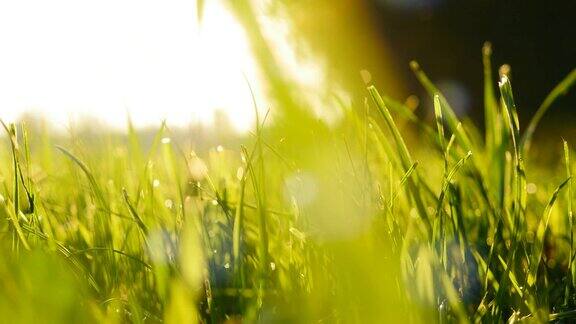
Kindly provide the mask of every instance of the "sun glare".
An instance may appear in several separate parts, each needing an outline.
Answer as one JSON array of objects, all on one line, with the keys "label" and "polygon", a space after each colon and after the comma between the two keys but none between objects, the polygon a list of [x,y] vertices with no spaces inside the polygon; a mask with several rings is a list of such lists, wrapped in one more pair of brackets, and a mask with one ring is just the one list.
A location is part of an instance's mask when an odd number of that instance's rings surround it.
[{"label": "sun glare", "polygon": [[225,111],[237,130],[244,131],[251,127],[253,120],[252,102],[246,79],[259,89],[256,66],[251,54],[248,42],[240,25],[219,1],[207,1],[202,26],[198,25],[195,1],[166,1],[117,0],[89,1],[67,0],[46,1],[39,0],[0,1],[0,119],[15,120],[24,113],[40,114],[59,128],[72,121],[87,117],[96,119],[119,129],[125,128],[128,113],[136,126],[153,126],[165,119],[172,125],[184,126],[192,122],[211,123],[215,110]]}]

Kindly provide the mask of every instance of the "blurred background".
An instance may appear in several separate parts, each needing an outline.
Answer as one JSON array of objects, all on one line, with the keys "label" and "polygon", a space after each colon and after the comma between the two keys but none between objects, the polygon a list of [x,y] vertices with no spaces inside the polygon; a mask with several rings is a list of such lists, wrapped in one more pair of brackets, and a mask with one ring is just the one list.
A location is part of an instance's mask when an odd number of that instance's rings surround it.
[{"label": "blurred background", "polygon": [[[417,59],[432,79],[444,92],[459,114],[470,117],[482,126],[482,75],[481,46],[486,41],[493,42],[493,65],[510,64],[522,125],[526,122],[550,90],[574,68],[576,56],[576,30],[573,17],[576,7],[574,1],[537,2],[533,1],[367,0],[312,1],[294,0],[105,1],[93,2],[61,0],[52,1],[26,0],[0,3],[0,116],[5,119],[46,117],[57,129],[87,116],[119,129],[124,128],[128,114],[137,126],[157,126],[164,117],[175,127],[196,124],[213,125],[216,119],[223,120],[240,133],[252,128],[254,119],[249,82],[261,111],[271,110],[273,115],[284,109],[301,110],[331,122],[338,120],[340,108],[363,98],[366,83],[373,82],[384,92],[401,101],[408,99],[421,115],[428,115],[430,103],[408,68],[409,60]],[[575,119],[576,96],[572,94],[558,102],[544,122],[551,130],[568,137]]]},{"label": "blurred background", "polygon": [[[336,80],[358,98],[362,97],[363,85],[360,81],[360,71],[369,71],[373,82],[385,92],[402,101],[414,94],[419,100],[412,100],[412,105],[420,101],[420,114],[432,115],[431,103],[421,86],[411,74],[408,64],[411,60],[417,60],[426,72],[445,94],[460,115],[472,118],[478,125],[482,125],[483,99],[481,47],[486,40],[492,43],[494,76],[501,65],[509,63],[522,126],[526,124],[550,90],[576,66],[576,30],[573,19],[576,3],[572,1],[537,2],[533,1],[497,1],[475,0],[466,2],[445,0],[373,0],[359,1],[355,0],[321,1],[294,1],[272,2],[292,25],[293,46],[316,54],[331,82]],[[570,94],[558,102],[553,110],[545,119],[543,127],[557,135],[574,136],[576,95]]]},{"label": "blurred background", "polygon": [[[496,1],[474,0],[465,2],[445,0],[417,1],[380,0],[367,3],[367,11],[372,13],[381,37],[390,40],[395,56],[404,67],[411,58],[418,60],[431,77],[443,87],[446,94],[460,110],[478,120],[482,119],[482,63],[480,59],[480,47],[485,40],[493,44],[493,64],[495,68],[505,64],[511,64],[514,89],[522,125],[526,124],[549,91],[576,66],[576,29],[574,23],[575,1]],[[558,102],[553,112],[545,118],[554,122],[554,126],[570,127],[575,120],[576,95],[570,94]],[[409,88],[425,98],[414,78],[408,78]]]}]

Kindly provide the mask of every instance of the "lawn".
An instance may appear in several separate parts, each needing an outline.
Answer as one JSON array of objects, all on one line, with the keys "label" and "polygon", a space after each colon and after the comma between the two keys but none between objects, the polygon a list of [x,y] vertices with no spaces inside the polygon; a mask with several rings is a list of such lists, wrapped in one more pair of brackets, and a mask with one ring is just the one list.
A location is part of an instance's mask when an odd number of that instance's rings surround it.
[{"label": "lawn", "polygon": [[[250,135],[198,151],[193,134],[187,139],[163,123],[150,141],[129,125],[127,134],[94,131],[61,136],[39,127],[3,123],[5,134],[0,151],[0,312],[3,322],[104,322],[165,323],[308,322],[332,323],[435,322],[572,321],[576,319],[576,277],[573,202],[574,139],[551,138],[548,145],[532,141],[542,117],[576,81],[576,69],[557,84],[527,125],[519,125],[514,96],[509,75],[494,76],[490,61],[490,46],[483,48],[485,125],[480,126],[459,118],[446,99],[415,61],[409,65],[433,102],[434,120],[421,119],[418,113],[386,95],[386,90],[368,85],[365,96],[350,106],[342,105],[340,122],[328,124],[305,112],[271,107],[268,114],[257,108],[257,123]],[[558,156],[552,164],[537,163],[540,153]]]}]

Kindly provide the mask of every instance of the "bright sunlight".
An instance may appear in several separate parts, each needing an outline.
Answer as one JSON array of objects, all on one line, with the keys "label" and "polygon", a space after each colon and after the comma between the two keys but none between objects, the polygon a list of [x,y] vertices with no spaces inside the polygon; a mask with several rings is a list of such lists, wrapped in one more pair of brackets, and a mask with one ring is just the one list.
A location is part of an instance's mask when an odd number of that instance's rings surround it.
[{"label": "bright sunlight", "polygon": [[219,1],[211,1],[207,3],[202,24],[197,23],[196,1],[119,1],[107,0],[92,2],[69,0],[44,1],[39,0],[0,1],[0,101],[0,113],[6,120],[15,120],[24,113],[44,116],[59,129],[70,121],[92,118],[121,129],[125,127],[128,114],[136,126],[155,126],[164,118],[170,125],[181,126],[197,122],[210,123],[216,110],[225,111],[238,131],[250,129],[253,118],[252,99],[246,82],[257,83],[256,67],[242,28]]}]

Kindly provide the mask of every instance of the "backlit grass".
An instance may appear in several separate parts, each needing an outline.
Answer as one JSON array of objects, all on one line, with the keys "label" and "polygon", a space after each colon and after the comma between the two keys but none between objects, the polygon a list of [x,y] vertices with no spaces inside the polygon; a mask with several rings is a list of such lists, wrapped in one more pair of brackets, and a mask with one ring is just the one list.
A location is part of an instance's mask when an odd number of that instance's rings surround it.
[{"label": "backlit grass", "polygon": [[143,141],[131,126],[127,135],[102,133],[89,138],[80,135],[62,138],[21,125],[3,124],[6,134],[0,153],[0,313],[5,322],[241,322],[446,322],[475,322],[573,320],[576,316],[576,272],[573,228],[572,139],[557,139],[558,164],[542,167],[530,162],[541,149],[530,143],[543,114],[576,82],[576,69],[554,88],[525,129],[520,124],[509,76],[502,75],[495,86],[490,65],[490,47],[486,45],[483,52],[485,83],[485,131],[459,119],[449,103],[415,61],[411,67],[433,102],[435,122],[421,121],[411,109],[385,95],[386,90],[368,86],[364,104],[343,108],[344,117],[338,124],[329,126],[311,117],[282,116],[275,119],[259,114],[254,132],[239,146],[219,146],[204,152],[193,152],[194,139],[182,141],[164,124],[152,141]]}]

